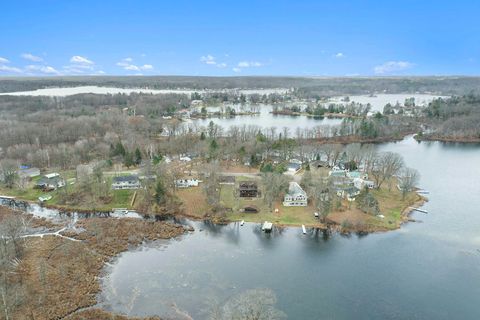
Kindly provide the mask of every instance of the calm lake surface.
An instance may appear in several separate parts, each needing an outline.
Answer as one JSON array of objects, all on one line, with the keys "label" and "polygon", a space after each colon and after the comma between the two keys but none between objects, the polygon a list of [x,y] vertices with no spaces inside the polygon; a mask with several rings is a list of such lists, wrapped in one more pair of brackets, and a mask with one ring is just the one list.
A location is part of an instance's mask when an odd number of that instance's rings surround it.
[{"label": "calm lake surface", "polygon": [[268,235],[261,232],[259,226],[254,224],[217,226],[200,222],[186,221],[195,227],[196,231],[173,240],[155,243],[121,254],[110,266],[106,267],[100,305],[108,309],[133,316],[159,315],[175,317],[174,306],[189,313],[195,319],[205,319],[209,300],[214,298],[221,303],[242,291],[255,288],[270,288],[278,298],[277,308],[285,312],[289,319],[480,319],[480,146],[427,142],[417,143],[411,137],[400,142],[381,145],[378,149],[402,153],[407,165],[419,170],[422,175],[420,186],[430,192],[429,201],[424,207],[430,214],[414,213],[413,217],[424,222],[406,224],[398,231],[360,236],[354,235],[325,237],[312,231],[304,236],[299,228],[288,228]]},{"label": "calm lake surface", "polygon": [[[373,96],[363,95],[357,95],[349,96],[350,102],[354,102],[364,104],[371,103],[371,111],[376,112],[376,111],[383,112],[384,106],[388,103],[395,105],[398,101],[402,106],[407,98],[415,98],[415,104],[418,106],[427,106],[433,99],[440,98],[449,98],[446,96],[442,96],[427,94],[378,94]],[[341,103],[346,103],[341,100],[345,97],[338,97],[330,99],[332,102]]]},{"label": "calm lake surface", "polygon": [[[257,126],[263,129],[267,129],[273,127],[277,128],[277,133],[280,133],[285,127],[289,129],[290,135],[294,135],[297,128],[306,129],[312,129],[319,126],[323,126],[327,125],[334,126],[341,124],[342,119],[338,118],[316,118],[304,116],[276,115],[269,113],[273,110],[271,105],[261,105],[259,109],[260,114],[252,115],[244,115],[227,118],[213,118],[189,120],[189,123],[204,127],[207,127],[211,121],[220,126],[227,131],[233,126],[241,127],[244,126]],[[210,111],[218,111],[218,108],[210,108]]]}]

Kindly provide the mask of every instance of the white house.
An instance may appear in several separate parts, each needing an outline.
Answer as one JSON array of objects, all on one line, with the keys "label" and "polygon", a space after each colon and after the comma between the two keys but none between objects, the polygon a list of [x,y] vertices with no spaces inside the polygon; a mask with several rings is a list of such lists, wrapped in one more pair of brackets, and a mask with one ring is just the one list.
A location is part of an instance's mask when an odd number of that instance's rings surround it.
[{"label": "white house", "polygon": [[288,191],[287,193],[284,197],[283,205],[286,206],[307,206],[308,202],[308,198],[306,192],[302,189],[298,183],[294,182],[290,182]]},{"label": "white house", "polygon": [[375,185],[374,181],[362,179],[363,178],[356,178],[354,179],[353,180],[354,186],[359,189],[362,190],[366,187],[370,189],[372,189],[376,186]]},{"label": "white house", "polygon": [[128,175],[130,176],[124,176],[114,177],[113,180],[111,187],[114,190],[133,189],[137,189],[141,188],[141,185],[138,177],[133,175]]},{"label": "white house", "polygon": [[175,181],[175,184],[177,188],[185,188],[194,187],[198,187],[199,183],[199,179],[195,179],[191,178],[193,179],[179,179]]}]

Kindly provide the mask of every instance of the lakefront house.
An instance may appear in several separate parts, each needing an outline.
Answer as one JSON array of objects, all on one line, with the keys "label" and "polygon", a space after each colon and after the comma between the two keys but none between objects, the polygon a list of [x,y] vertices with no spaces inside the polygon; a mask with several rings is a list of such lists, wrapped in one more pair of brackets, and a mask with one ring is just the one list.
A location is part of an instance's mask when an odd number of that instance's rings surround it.
[{"label": "lakefront house", "polygon": [[61,177],[59,173],[52,173],[44,175],[36,184],[36,187],[46,190],[55,190],[57,189],[65,186],[65,180]]},{"label": "lakefront house", "polygon": [[128,176],[124,176],[114,177],[112,183],[111,188],[114,190],[137,189],[141,188],[141,186],[140,181],[138,177],[134,175],[130,175]]},{"label": "lakefront house", "polygon": [[308,197],[306,193],[297,182],[290,182],[288,191],[287,193],[284,197],[283,205],[286,206],[307,206],[308,202]]}]

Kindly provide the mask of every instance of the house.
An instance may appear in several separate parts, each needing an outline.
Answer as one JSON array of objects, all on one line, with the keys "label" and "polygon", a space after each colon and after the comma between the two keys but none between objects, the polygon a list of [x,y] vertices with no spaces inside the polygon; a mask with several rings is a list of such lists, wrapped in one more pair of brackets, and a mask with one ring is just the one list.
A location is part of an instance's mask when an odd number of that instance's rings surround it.
[{"label": "house", "polygon": [[61,177],[59,173],[51,173],[45,175],[37,182],[36,187],[39,188],[46,190],[55,190],[57,189],[65,186],[65,180]]},{"label": "house", "polygon": [[141,185],[138,177],[134,175],[130,175],[128,176],[124,176],[114,177],[112,183],[111,188],[114,190],[134,189],[138,189],[141,188]]},{"label": "house", "polygon": [[191,178],[192,179],[181,179],[175,180],[175,184],[177,188],[185,188],[194,187],[198,187],[199,183],[199,181],[200,180]]},{"label": "house", "polygon": [[339,167],[335,167],[330,171],[329,172],[329,176],[332,177],[346,177],[347,175],[347,171],[343,169],[337,168]]},{"label": "house", "polygon": [[354,201],[357,195],[358,196],[360,193],[360,189],[350,186],[337,191],[337,195],[340,197],[345,198],[349,201]]},{"label": "house", "polygon": [[22,178],[33,178],[39,176],[40,176],[40,169],[38,168],[33,167],[21,166],[18,172],[18,175]]},{"label": "house", "polygon": [[365,188],[373,189],[375,186],[375,185],[374,181],[362,179],[363,178],[357,178],[353,179],[354,186],[359,189],[362,190]]},{"label": "house", "polygon": [[307,206],[308,202],[308,198],[306,192],[302,189],[298,183],[294,182],[290,182],[288,191],[287,193],[284,197],[283,205],[286,206]]},{"label": "house", "polygon": [[298,172],[301,168],[301,164],[294,162],[289,162],[287,166],[287,173],[294,174]]},{"label": "house", "polygon": [[239,185],[239,196],[242,197],[257,197],[258,195],[258,187],[256,182],[241,182]]}]

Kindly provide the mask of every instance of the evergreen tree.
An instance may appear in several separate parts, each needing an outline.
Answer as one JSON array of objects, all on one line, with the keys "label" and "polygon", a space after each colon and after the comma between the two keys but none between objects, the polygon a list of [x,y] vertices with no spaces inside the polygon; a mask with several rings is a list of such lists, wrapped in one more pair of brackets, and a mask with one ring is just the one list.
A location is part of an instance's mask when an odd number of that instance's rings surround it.
[{"label": "evergreen tree", "polygon": [[141,152],[138,147],[137,147],[135,151],[135,157],[134,161],[136,165],[140,165],[142,160],[142,156]]}]

